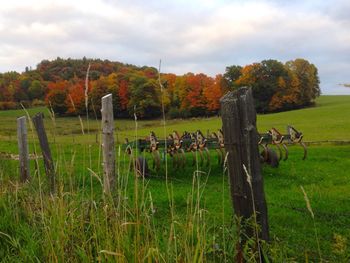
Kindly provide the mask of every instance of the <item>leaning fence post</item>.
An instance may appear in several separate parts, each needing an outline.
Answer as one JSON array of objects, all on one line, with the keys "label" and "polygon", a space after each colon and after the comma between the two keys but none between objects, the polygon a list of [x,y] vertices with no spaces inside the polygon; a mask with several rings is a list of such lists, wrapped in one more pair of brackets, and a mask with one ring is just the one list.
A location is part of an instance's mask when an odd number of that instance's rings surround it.
[{"label": "leaning fence post", "polygon": [[25,182],[30,180],[29,163],[29,156],[27,138],[27,133],[26,118],[27,117],[24,116],[17,118],[17,136],[18,140],[19,158],[20,174],[20,178],[21,182]]},{"label": "leaning fence post", "polygon": [[[269,232],[267,211],[267,207],[265,199],[258,146],[258,135],[256,127],[256,113],[251,89],[246,88],[242,88],[238,90],[227,94],[221,99],[221,110],[225,143],[225,148],[228,154],[227,156],[231,195],[235,214],[239,218],[245,220],[256,217],[256,222],[260,227],[259,239],[269,240]],[[250,227],[244,230],[249,237],[255,239],[257,234],[257,228]],[[240,238],[241,242],[238,246],[238,258],[242,251],[242,247],[247,239],[242,235]],[[246,170],[245,172],[243,165],[245,166],[247,171],[251,178],[251,185],[248,183]],[[244,261],[242,257],[236,261]]]},{"label": "leaning fence post", "polygon": [[115,182],[115,154],[114,131],[114,118],[113,114],[112,93],[102,97],[102,106],[101,110],[102,118],[102,142],[103,164],[103,173],[104,171],[103,182],[104,192],[109,195],[114,186]]},{"label": "leaning fence post", "polygon": [[54,166],[51,153],[48,142],[47,135],[45,131],[43,120],[43,113],[40,112],[35,115],[32,119],[37,133],[44,161],[45,171],[47,176],[48,176],[50,184],[50,192],[53,193],[55,192],[55,177]]}]

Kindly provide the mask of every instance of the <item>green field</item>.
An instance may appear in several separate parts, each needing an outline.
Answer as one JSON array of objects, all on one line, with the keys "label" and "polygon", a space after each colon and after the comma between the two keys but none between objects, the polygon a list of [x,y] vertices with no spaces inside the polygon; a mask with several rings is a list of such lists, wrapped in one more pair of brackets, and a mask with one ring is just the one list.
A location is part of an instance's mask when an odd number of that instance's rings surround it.
[{"label": "green field", "polygon": [[[104,199],[99,181],[101,174],[101,161],[99,143],[100,121],[91,119],[87,122],[83,116],[84,136],[78,117],[52,118],[46,108],[28,109],[30,116],[39,111],[45,112],[45,122],[59,180],[59,190],[55,197],[49,196],[42,164],[39,158],[40,169],[36,170],[32,160],[32,182],[24,185],[18,183],[18,160],[0,160],[0,260],[4,262],[27,262],[37,261],[79,262],[104,261],[121,262],[202,262],[232,262],[235,248],[236,235],[228,189],[227,176],[216,163],[216,154],[212,153],[212,168],[189,165],[185,170],[174,169],[170,159],[168,167],[168,180],[166,180],[164,165],[159,173],[152,171],[151,178],[146,180],[136,179],[129,170],[129,158],[118,149],[119,189],[113,201]],[[274,262],[321,262],[348,262],[350,258],[350,173],[348,168],[350,164],[350,143],[336,144],[323,143],[310,146],[307,160],[302,161],[302,148],[297,146],[290,147],[290,158],[276,169],[265,166],[263,170],[266,196],[268,207],[271,241],[264,250]],[[305,141],[350,141],[350,96],[320,96],[314,108],[258,116],[258,128],[261,133],[273,127],[284,131],[287,124],[291,124],[304,133]],[[137,131],[134,120],[116,120],[116,141],[121,142],[126,138],[146,137],[152,129],[160,138],[165,137],[162,120],[137,121]],[[23,115],[23,110],[0,112],[0,152],[17,153],[16,130],[16,117]],[[166,134],[176,130],[180,132],[200,129],[205,133],[217,130],[221,125],[221,118],[213,117],[207,119],[173,120],[166,121]],[[303,186],[308,195],[315,216],[313,221],[299,186]],[[34,134],[29,132],[30,149],[38,148]],[[321,244],[318,252],[317,240]]]},{"label": "green field", "polygon": [[[344,140],[350,140],[350,135],[349,131],[350,123],[350,96],[321,96],[317,101],[317,107],[272,114],[258,115],[257,123],[259,132],[264,132],[272,127],[285,131],[287,124],[291,124],[303,132],[305,141]],[[27,110],[31,116],[40,111],[45,113],[46,118],[45,123],[50,135],[56,134],[60,143],[69,143],[73,142],[73,138],[84,143],[89,140],[95,142],[95,133],[98,133],[100,128],[100,121],[91,118],[88,123],[83,115],[82,119],[86,134],[88,130],[94,135],[86,136],[81,136],[82,130],[78,117],[55,118],[55,123],[51,118],[49,112],[46,108],[36,108]],[[221,127],[221,119],[217,117],[204,118],[196,118],[184,120],[167,120],[166,125],[167,134],[175,130],[180,131],[192,131],[199,129],[205,133],[207,130],[214,131]],[[16,110],[12,111],[0,111],[0,137],[6,140],[11,138],[15,135],[16,125],[16,118],[25,114],[23,110]],[[150,130],[154,130],[159,137],[164,137],[163,122],[160,120],[148,120],[146,121],[138,121],[138,136],[143,137],[149,135]],[[135,136],[135,120],[116,120],[116,129],[118,134],[118,138],[122,143],[125,136],[130,137]]]}]

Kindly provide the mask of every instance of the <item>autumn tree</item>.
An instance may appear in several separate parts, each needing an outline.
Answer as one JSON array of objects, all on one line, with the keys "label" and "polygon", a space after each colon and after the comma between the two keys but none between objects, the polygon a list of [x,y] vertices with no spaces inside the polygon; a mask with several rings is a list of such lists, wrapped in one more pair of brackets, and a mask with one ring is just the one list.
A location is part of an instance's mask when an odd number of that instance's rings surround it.
[{"label": "autumn tree", "polygon": [[85,84],[84,80],[76,80],[75,82],[71,82],[68,88],[68,93],[66,98],[67,112],[69,114],[84,114],[86,113],[85,100]]},{"label": "autumn tree", "polygon": [[170,107],[177,107],[180,105],[179,102],[179,96],[177,87],[176,82],[178,78],[179,77],[174,74],[169,73],[167,74],[162,74],[161,77],[162,84],[165,89],[166,89],[170,105]]},{"label": "autumn tree", "polygon": [[304,59],[296,59],[283,64],[276,60],[265,60],[242,67],[235,65],[226,67],[224,74],[211,77],[202,73],[198,74],[188,73],[180,76],[170,73],[161,73],[160,80],[163,88],[161,92],[157,68],[145,66],[141,67],[112,61],[86,58],[80,59],[63,59],[59,57],[53,60],[42,60],[34,70],[27,67],[24,73],[10,72],[0,73],[0,108],[5,109],[19,107],[19,102],[24,103],[45,98],[48,105],[50,104],[57,113],[64,114],[85,113],[85,82],[86,68],[90,63],[89,86],[88,94],[89,102],[89,111],[100,115],[101,97],[109,93],[113,94],[114,113],[115,117],[133,117],[135,109],[139,117],[147,118],[160,116],[162,102],[169,117],[181,117],[202,116],[215,113],[219,110],[219,98],[228,91],[241,86],[252,86],[257,112],[267,112],[287,110],[303,107],[310,105],[320,93],[318,72],[316,66]]},{"label": "autumn tree", "polygon": [[90,111],[91,110],[98,115],[96,116],[100,116],[101,104],[101,98],[106,95],[110,93],[112,93],[113,94],[114,116],[119,116],[118,113],[120,110],[120,101],[118,91],[119,93],[118,78],[118,77],[116,73],[111,73],[110,75],[106,76],[102,76],[98,79],[94,81],[93,80],[91,84],[92,88],[89,94],[90,99],[91,105]]},{"label": "autumn tree", "polygon": [[298,101],[301,106],[306,106],[312,103],[320,94],[318,71],[315,65],[311,64],[307,60],[303,59],[295,59],[297,60],[287,62],[286,67],[294,73],[298,80]]},{"label": "autumn tree", "polygon": [[288,74],[288,73],[283,64],[276,60],[264,60],[261,62],[246,66],[242,70],[242,75],[236,82],[238,86],[251,86],[253,90],[253,94],[257,112],[269,112],[270,110],[269,106],[272,98],[278,88],[279,82],[281,78],[285,78]]},{"label": "autumn tree", "polygon": [[118,115],[122,117],[127,117],[128,115],[128,106],[130,98],[130,90],[129,92],[130,83],[128,75],[123,73],[119,73],[117,78],[118,84],[118,90],[119,106]]},{"label": "autumn tree", "polygon": [[206,104],[206,108],[209,113],[214,113],[219,111],[220,107],[220,98],[221,98],[223,94],[222,87],[223,77],[221,74],[217,75],[216,75],[215,79],[211,79],[206,87],[204,87],[204,95],[206,99],[207,103]]},{"label": "autumn tree", "polygon": [[20,75],[19,73],[12,71],[14,72],[7,72],[0,75],[0,101],[14,101],[14,97],[16,92],[16,85],[17,87],[19,83],[18,82]]},{"label": "autumn tree", "polygon": [[204,94],[204,89],[212,84],[212,79],[204,74],[197,74],[189,73],[183,76],[184,78],[182,83],[183,87],[180,93],[181,105],[181,109],[185,111],[185,109],[189,111],[191,116],[198,116],[206,114],[206,98]]},{"label": "autumn tree", "polygon": [[65,114],[68,108],[67,101],[69,86],[70,85],[68,81],[60,81],[58,82],[53,82],[49,83],[48,88],[48,92],[45,100],[47,104],[55,113],[60,114]]}]

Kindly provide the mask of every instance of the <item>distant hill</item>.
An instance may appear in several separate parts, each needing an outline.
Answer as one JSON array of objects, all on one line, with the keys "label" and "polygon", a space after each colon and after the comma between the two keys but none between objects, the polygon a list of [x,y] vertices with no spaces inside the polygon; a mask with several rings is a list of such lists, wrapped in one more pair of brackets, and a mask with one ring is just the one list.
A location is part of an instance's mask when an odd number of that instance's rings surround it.
[{"label": "distant hill", "polygon": [[[159,72],[155,67],[139,66],[106,60],[85,58],[79,59],[65,59],[57,57],[54,61],[42,60],[34,70],[28,68],[22,73],[12,72],[0,73],[0,110],[20,108],[20,102],[27,107],[45,105],[51,107],[56,114],[65,115],[83,114],[87,111],[99,115],[101,106],[100,101],[101,97],[109,93],[113,94],[115,109],[115,117],[132,117],[136,113],[139,118],[152,118],[161,116],[162,103],[169,118],[182,118],[213,115],[218,113],[220,106],[219,100],[227,92],[243,86],[252,86],[257,111],[263,113],[283,111],[310,106],[320,93],[317,68],[306,60],[302,59],[296,59],[283,64],[276,60],[266,60],[242,67],[234,65],[227,67],[225,72],[212,77],[202,73],[196,74],[190,72],[180,76],[170,73],[162,73],[159,80]],[[88,110],[84,107],[88,101]]]}]

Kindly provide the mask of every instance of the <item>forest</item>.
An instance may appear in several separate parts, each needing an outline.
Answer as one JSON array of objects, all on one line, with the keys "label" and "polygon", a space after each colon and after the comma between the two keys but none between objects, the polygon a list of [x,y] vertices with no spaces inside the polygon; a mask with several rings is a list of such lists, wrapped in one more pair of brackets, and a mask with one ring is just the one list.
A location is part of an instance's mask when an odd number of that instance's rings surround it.
[{"label": "forest", "polygon": [[[0,110],[21,108],[21,104],[26,107],[46,105],[53,110],[56,114],[65,116],[81,114],[86,114],[86,103],[89,113],[99,116],[101,105],[100,98],[108,93],[113,93],[115,117],[126,118],[136,115],[140,118],[155,118],[160,116],[163,102],[166,114],[170,118],[182,118],[214,115],[219,113],[220,98],[227,92],[243,86],[252,86],[256,109],[259,113],[278,112],[310,106],[320,94],[319,80],[317,67],[308,61],[300,58],[284,63],[271,59],[243,66],[234,65],[226,67],[224,72],[213,77],[202,73],[187,73],[183,75],[178,75],[171,73],[163,73],[159,74],[157,68],[145,66],[141,67],[123,63],[97,59],[63,59],[59,57],[53,61],[43,60],[33,69],[27,67],[23,73],[13,72],[0,73]],[[86,77],[89,68],[88,80]]]}]

